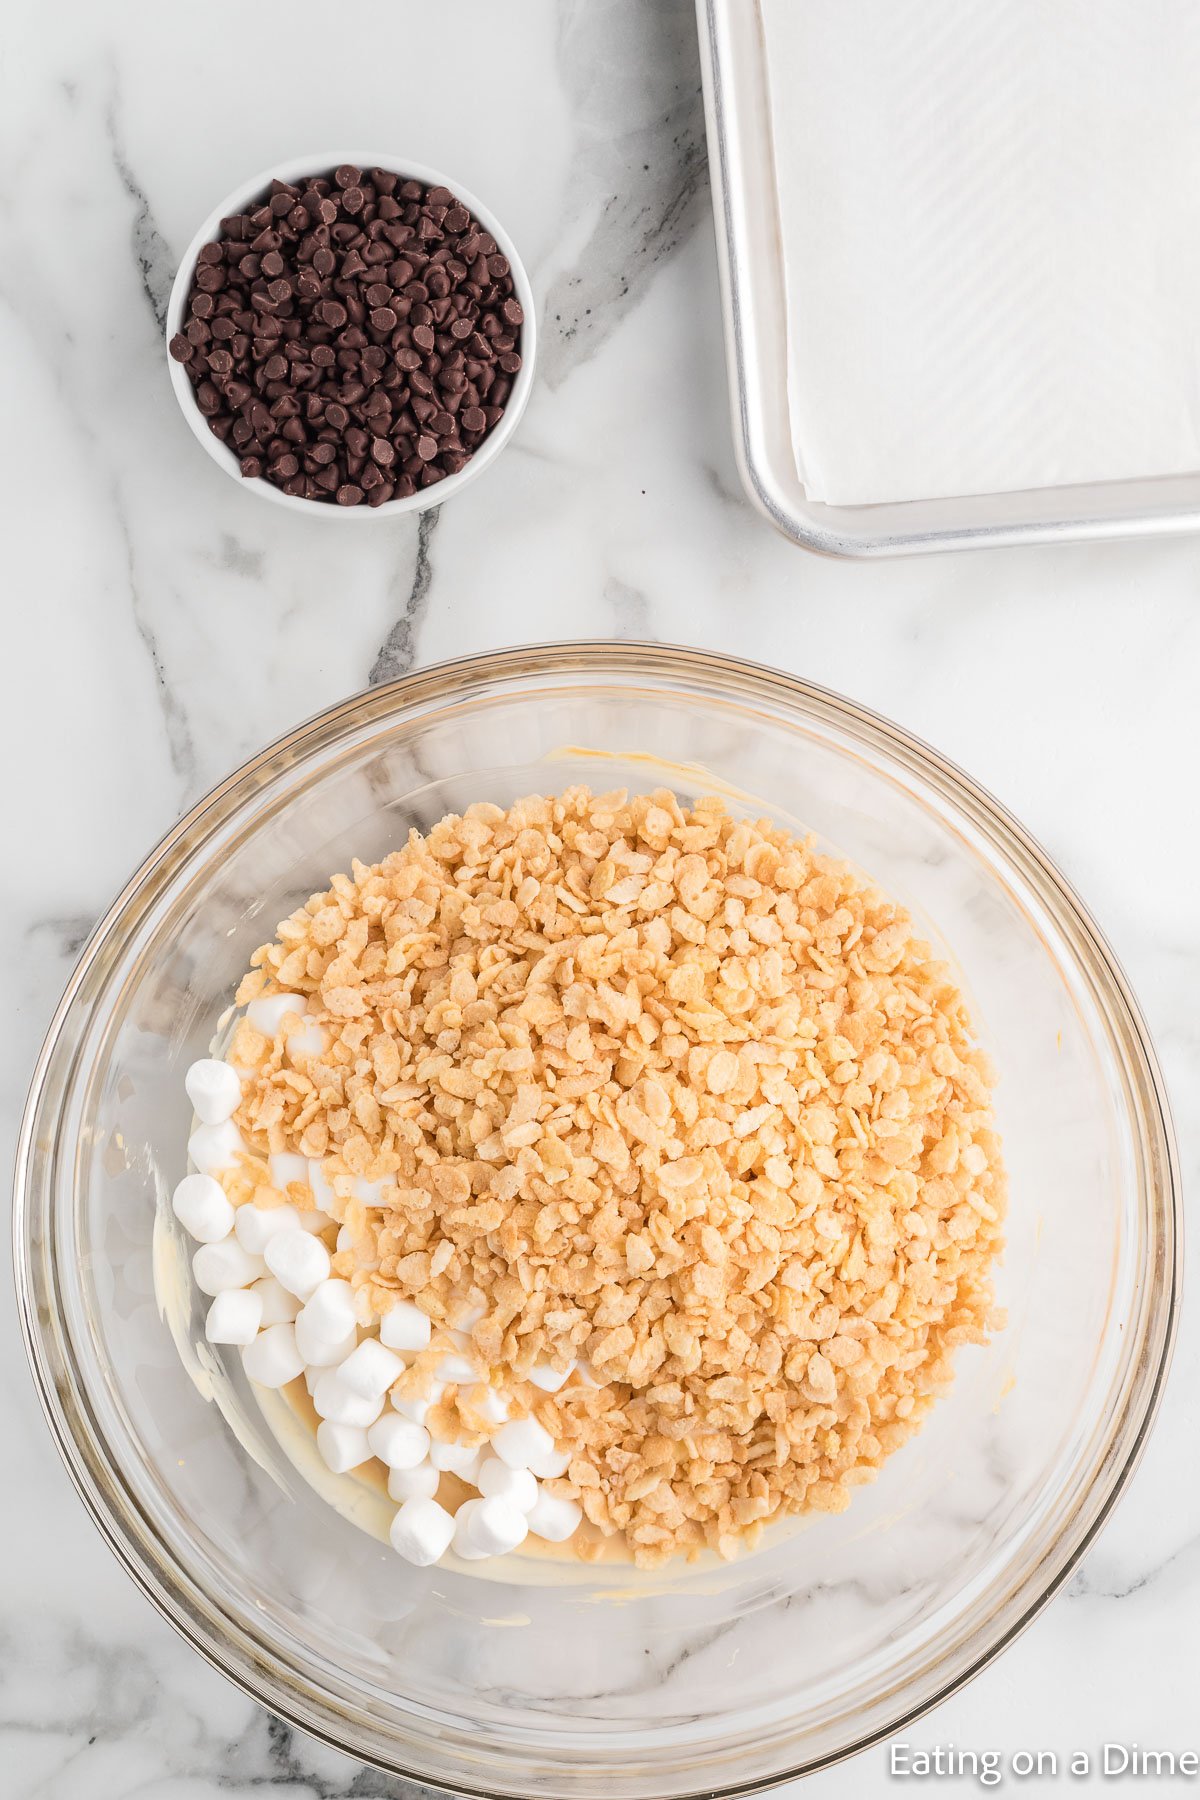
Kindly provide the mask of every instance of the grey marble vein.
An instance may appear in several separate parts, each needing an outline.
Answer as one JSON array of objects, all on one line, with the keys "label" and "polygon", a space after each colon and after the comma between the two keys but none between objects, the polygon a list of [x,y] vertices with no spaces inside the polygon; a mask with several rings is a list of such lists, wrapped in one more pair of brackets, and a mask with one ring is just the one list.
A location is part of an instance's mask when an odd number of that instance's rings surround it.
[{"label": "grey marble vein", "polygon": [[246,1736],[230,1747],[227,1770],[219,1785],[259,1792],[281,1791],[314,1796],[312,1800],[443,1800],[440,1790],[392,1776],[371,1767],[349,1763],[338,1757],[341,1768],[331,1773],[314,1766],[315,1745],[273,1715],[259,1713]]},{"label": "grey marble vein", "polygon": [[418,515],[414,564],[406,592],[403,586],[403,578],[398,572],[388,590],[395,599],[404,596],[400,611],[375,655],[368,678],[369,685],[375,686],[397,679],[412,668],[417,658],[417,636],[427,608],[434,572],[431,556],[431,546],[442,509],[435,507]]},{"label": "grey marble vein", "polygon": [[615,628],[615,635],[621,638],[645,641],[654,637],[651,629],[649,600],[645,592],[614,576],[605,583],[604,600],[611,609]]},{"label": "grey marble vein", "polygon": [[53,948],[51,953],[69,960],[77,957],[93,927],[96,918],[90,912],[58,917],[48,917],[31,922],[26,929],[25,936],[28,943],[36,947],[43,938],[48,939]]},{"label": "grey marble vein", "polygon": [[112,508],[124,548],[130,605],[137,635],[145,651],[152,675],[157,703],[161,714],[170,765],[181,782],[180,802],[191,793],[197,776],[197,754],[186,709],[169,675],[148,606],[144,602],[139,583],[133,537],[121,496],[114,491]]},{"label": "grey marble vein", "polygon": [[136,1765],[143,1780],[152,1761],[156,1773],[147,1792],[162,1792],[167,1782],[203,1783],[213,1793],[285,1794],[317,1800],[433,1800],[435,1790],[357,1763],[309,1739],[272,1714],[233,1697],[231,1711],[242,1714],[244,1724],[214,1720],[205,1706],[191,1706],[176,1693],[169,1714],[163,1711],[162,1669],[157,1659],[128,1647],[118,1647],[83,1628],[63,1633],[60,1664],[44,1666],[61,1691],[51,1718],[5,1704],[4,1695],[27,1698],[29,1677],[17,1665],[29,1656],[29,1644],[6,1634],[0,1640],[0,1731],[36,1758],[41,1777],[31,1785],[9,1786],[0,1770],[0,1794],[32,1800],[41,1795],[82,1797],[109,1791],[119,1797],[142,1791],[141,1784],[105,1788],[106,1771],[120,1765],[122,1746],[139,1745],[137,1765],[126,1749],[125,1760],[131,1779]]},{"label": "grey marble vein", "polygon": [[110,98],[105,114],[105,129],[113,166],[124,193],[133,206],[133,216],[130,228],[130,245],[139,273],[141,287],[160,333],[165,325],[167,305],[175,271],[175,260],[155,220],[148,197],[130,165],[124,146],[120,123],[120,92],[114,71]]},{"label": "grey marble vein", "polygon": [[1178,1588],[1196,1590],[1200,1585],[1200,1533],[1158,1561],[1127,1579],[1115,1579],[1105,1573],[1110,1565],[1102,1548],[1089,1558],[1076,1573],[1067,1589],[1067,1598],[1075,1600],[1097,1599],[1119,1601],[1152,1588],[1169,1575]]},{"label": "grey marble vein", "polygon": [[707,205],[707,163],[693,6],[681,0],[568,0],[559,10],[559,66],[577,136],[566,191],[568,219],[591,218],[589,235],[548,288],[544,310],[545,336],[540,355],[541,379],[554,388],[580,363],[594,357],[623,318],[637,304],[656,271],[696,227]]},{"label": "grey marble vein", "polygon": [[217,550],[207,558],[213,567],[221,571],[244,579],[249,582],[262,581],[265,571],[265,553],[260,549],[253,549],[230,532],[222,534]]}]

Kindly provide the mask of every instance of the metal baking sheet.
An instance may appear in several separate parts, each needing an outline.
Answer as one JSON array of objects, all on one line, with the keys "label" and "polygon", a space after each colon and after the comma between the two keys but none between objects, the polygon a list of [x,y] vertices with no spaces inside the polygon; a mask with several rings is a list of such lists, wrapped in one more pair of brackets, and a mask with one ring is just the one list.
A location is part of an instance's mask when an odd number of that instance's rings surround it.
[{"label": "metal baking sheet", "polygon": [[750,498],[776,527],[795,542],[826,554],[861,557],[1035,542],[1052,542],[1179,533],[1200,530],[1200,474],[872,505],[836,506],[809,500],[796,470],[789,417],[784,269],[775,192],[764,38],[757,0],[697,0],[709,156],[736,452],[742,479]]}]

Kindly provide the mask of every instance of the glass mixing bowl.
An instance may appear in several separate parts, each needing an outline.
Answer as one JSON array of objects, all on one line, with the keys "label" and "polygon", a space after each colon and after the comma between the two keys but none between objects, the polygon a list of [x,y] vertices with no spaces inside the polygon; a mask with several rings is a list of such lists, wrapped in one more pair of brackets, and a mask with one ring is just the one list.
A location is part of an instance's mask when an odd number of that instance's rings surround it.
[{"label": "glass mixing bowl", "polygon": [[[1166,1100],[1142,1021],[1113,957],[1066,884],[1021,828],[959,771],[888,723],[802,681],[717,656],[652,646],[573,644],[462,659],[344,702],[265,751],[196,807],[151,855],[97,929],[61,1002],[37,1068],[19,1149],[16,1218],[18,1284],[30,1356],[62,1455],[97,1523],[146,1594],[212,1663],[283,1717],[360,1758],[459,1793],[643,1799],[750,1792],[863,1747],[947,1695],[1013,1639],[1070,1572],[1112,1507],[1141,1449],[1165,1377],[1178,1301],[1179,1188]],[[954,1391],[844,1515],[820,1516],[733,1565],[674,1571],[584,1570],[553,1580],[535,1559],[505,1558],[486,1577],[412,1568],[319,1499],[284,1456],[229,1357],[188,1351],[203,1317],[183,1281],[174,1297],[179,1350],[156,1302],[175,1228],[166,1198],[183,1171],[189,1113],[182,1082],[255,948],[293,907],[355,855],[369,861],[448,811],[573,784],[723,793],[730,805],[815,834],[898,896],[960,971],[1000,1079],[997,1106],[1011,1182],[1009,1245],[998,1286],[1011,1323],[987,1348],[960,1351]]]}]

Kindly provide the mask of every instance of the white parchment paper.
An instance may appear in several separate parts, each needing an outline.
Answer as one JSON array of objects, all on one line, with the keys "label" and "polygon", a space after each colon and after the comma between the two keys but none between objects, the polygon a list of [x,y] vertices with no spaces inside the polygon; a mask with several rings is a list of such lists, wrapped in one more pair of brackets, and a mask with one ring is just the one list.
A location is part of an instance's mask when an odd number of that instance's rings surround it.
[{"label": "white parchment paper", "polygon": [[811,497],[839,503],[870,503],[1200,470],[1200,4],[1195,0],[762,0],[788,309],[789,399],[798,469]]}]

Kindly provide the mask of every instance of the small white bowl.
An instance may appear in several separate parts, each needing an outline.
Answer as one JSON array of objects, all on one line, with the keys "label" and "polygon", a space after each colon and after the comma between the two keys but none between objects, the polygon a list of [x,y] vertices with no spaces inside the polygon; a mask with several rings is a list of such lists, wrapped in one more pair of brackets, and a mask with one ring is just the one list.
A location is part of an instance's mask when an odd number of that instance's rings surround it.
[{"label": "small white bowl", "polygon": [[509,263],[516,296],[524,312],[520,348],[522,361],[500,420],[460,471],[410,496],[396,497],[373,508],[367,504],[349,507],[286,494],[267,479],[242,477],[238,455],[210,431],[183,365],[166,353],[172,384],[184,416],[193,433],[214,461],[245,490],[294,512],[346,521],[378,520],[430,509],[453,497],[493,462],[513,433],[526,406],[532,384],[536,347],[536,313],[532,288],[516,247],[489,209],[454,178],[424,164],[391,153],[339,152],[311,154],[281,162],[245,182],[222,200],[196,232],[182,258],[170,294],[165,323],[165,345],[182,329],[200,249],[220,235],[221,219],[246,210],[264,194],[273,179],[290,182],[324,173],[348,163],[365,170],[376,167],[431,186],[445,185],[491,235]]}]

